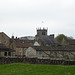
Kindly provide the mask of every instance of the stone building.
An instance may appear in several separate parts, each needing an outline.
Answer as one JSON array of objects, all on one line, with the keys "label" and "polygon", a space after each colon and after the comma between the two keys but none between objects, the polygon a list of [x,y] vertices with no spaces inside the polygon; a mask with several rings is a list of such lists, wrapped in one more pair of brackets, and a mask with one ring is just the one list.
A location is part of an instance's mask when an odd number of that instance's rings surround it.
[{"label": "stone building", "polygon": [[[37,33],[34,40],[22,39],[16,37],[15,39],[13,35],[12,38],[8,37],[4,32],[0,32],[0,45],[1,43],[0,50],[0,56],[16,56],[14,55],[19,56],[23,56],[21,57],[25,56],[31,58],[47,59],[75,59],[75,40],[70,40],[66,42],[66,45],[60,46],[58,46],[59,43],[55,40],[54,35],[55,34],[47,35],[47,29],[43,29],[45,28],[41,29],[37,29]],[[62,42],[63,44],[65,43],[64,38]]]},{"label": "stone building", "polygon": [[32,46],[34,47],[30,47],[26,49],[26,57],[30,58],[34,58],[45,59],[75,59],[75,46]]},{"label": "stone building", "polygon": [[15,50],[13,50],[9,48],[8,49],[5,45],[1,44],[0,45],[0,57],[11,57],[15,56]]},{"label": "stone building", "polygon": [[37,35],[35,36],[35,40],[39,42],[38,43],[42,46],[48,46],[53,45],[57,45],[59,43],[55,40],[54,35],[55,34],[47,35],[47,29],[43,29],[45,28],[41,29],[37,29]]},{"label": "stone building", "polygon": [[62,42],[59,44],[64,45],[74,45],[75,47],[75,39],[65,39],[63,38]]},{"label": "stone building", "polygon": [[10,39],[4,32],[0,32],[0,44],[4,44],[5,46],[9,48],[10,46]]},{"label": "stone building", "polygon": [[30,46],[32,46],[28,43],[16,43],[16,56],[20,56],[24,57],[25,55],[26,49]]},{"label": "stone building", "polygon": [[25,56],[26,49],[31,46],[40,46],[40,45],[37,41],[33,40],[24,39],[16,38],[14,39],[15,41],[16,50],[15,48],[16,52],[16,56],[23,56],[21,57]]},{"label": "stone building", "polygon": [[[1,56],[2,56],[2,54],[3,54],[3,56],[6,54],[8,56],[9,54],[13,56],[15,56],[15,52],[14,51],[15,50],[15,43],[14,43],[14,39],[13,39],[7,36],[4,32],[0,32],[0,44],[1,44],[0,49],[1,49]],[[3,53],[3,51],[5,52]],[[4,53],[6,53],[4,54]],[[6,51],[5,50],[6,50]]]},{"label": "stone building", "polygon": [[14,36],[11,37],[13,38],[11,38],[4,33],[5,32],[0,32],[0,44],[4,44],[7,48],[14,49],[15,51],[15,47]]}]

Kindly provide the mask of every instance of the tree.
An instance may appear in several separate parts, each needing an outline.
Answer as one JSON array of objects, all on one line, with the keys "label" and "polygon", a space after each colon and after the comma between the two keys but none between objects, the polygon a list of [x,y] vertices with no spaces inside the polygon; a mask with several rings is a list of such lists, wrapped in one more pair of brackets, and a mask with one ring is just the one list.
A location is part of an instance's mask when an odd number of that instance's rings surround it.
[{"label": "tree", "polygon": [[67,36],[63,34],[60,34],[55,38],[60,44],[65,43],[69,40],[72,40],[74,38],[72,37],[67,37]]},{"label": "tree", "polygon": [[59,34],[56,38],[56,39],[59,43],[64,39],[62,38],[66,39],[68,39],[66,38],[68,37],[63,34]]}]

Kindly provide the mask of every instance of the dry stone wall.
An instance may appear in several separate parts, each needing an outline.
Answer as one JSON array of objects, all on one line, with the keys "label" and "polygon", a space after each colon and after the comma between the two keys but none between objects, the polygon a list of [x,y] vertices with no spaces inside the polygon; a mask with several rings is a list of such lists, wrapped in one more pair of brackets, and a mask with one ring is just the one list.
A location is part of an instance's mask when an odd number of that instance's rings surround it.
[{"label": "dry stone wall", "polygon": [[45,64],[58,65],[75,65],[75,60],[56,60],[44,59],[31,58],[5,58],[1,57],[0,60],[0,64],[5,64],[18,63],[24,63],[37,64]]}]

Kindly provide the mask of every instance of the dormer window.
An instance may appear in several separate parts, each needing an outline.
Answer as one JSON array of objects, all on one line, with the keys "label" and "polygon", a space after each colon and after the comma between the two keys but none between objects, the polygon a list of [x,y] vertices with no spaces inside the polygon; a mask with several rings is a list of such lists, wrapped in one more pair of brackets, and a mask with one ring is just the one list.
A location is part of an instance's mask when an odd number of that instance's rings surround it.
[{"label": "dormer window", "polygon": [[4,44],[8,43],[7,42],[7,40],[4,40]]}]

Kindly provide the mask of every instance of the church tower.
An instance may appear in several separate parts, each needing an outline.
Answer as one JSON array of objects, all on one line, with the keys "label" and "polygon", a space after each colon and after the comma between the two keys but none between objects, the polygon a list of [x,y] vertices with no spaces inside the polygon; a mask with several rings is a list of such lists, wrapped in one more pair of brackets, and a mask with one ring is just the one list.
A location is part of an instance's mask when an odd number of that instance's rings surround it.
[{"label": "church tower", "polygon": [[43,28],[44,29],[39,28],[41,29],[37,29],[37,36],[46,35],[47,35],[47,29]]},{"label": "church tower", "polygon": [[37,36],[36,34],[35,39],[40,45],[41,46],[46,46],[55,45],[59,43],[54,39],[54,34],[49,35],[48,37],[47,32],[48,29],[42,28],[44,29],[39,28],[41,29],[37,29]]}]

